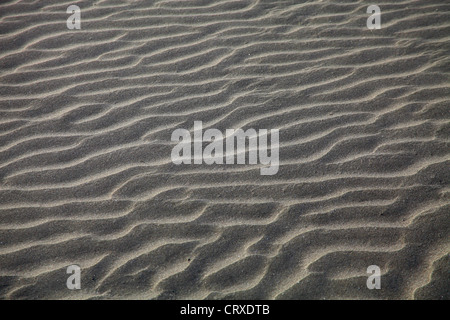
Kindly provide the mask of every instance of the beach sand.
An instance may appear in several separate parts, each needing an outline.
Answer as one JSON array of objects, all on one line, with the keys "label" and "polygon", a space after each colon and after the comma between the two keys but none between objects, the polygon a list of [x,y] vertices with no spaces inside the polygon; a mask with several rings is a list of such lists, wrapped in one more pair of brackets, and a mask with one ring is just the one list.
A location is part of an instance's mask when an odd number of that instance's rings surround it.
[{"label": "beach sand", "polygon": [[[450,140],[450,4],[443,0],[409,1],[380,0],[381,29],[367,29],[367,1],[166,0],[156,1],[2,1],[0,5],[0,298],[5,299],[450,299],[450,240]],[[260,175],[261,165],[175,165],[171,159],[171,133],[178,128],[192,129],[195,121],[202,121],[204,129],[280,129],[279,173],[269,176]],[[81,29],[68,30],[66,8],[74,3],[81,8]],[[81,267],[81,290],[69,290],[66,286],[68,265]],[[373,264],[381,269],[381,290],[367,288],[367,268]]]}]

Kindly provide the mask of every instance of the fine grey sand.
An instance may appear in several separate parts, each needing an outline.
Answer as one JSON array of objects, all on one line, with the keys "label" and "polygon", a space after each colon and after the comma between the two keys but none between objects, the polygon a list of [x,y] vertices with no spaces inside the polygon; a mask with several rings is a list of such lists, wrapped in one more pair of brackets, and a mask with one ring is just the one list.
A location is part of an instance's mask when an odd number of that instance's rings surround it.
[{"label": "fine grey sand", "polygon": [[[260,0],[62,1],[58,0],[14,1],[0,3],[0,299],[450,299],[450,182],[450,3],[442,0],[402,1],[274,1]],[[279,172],[271,176],[260,175],[260,165],[175,165],[171,159],[171,134],[177,127],[192,130],[194,121],[202,121],[204,129],[280,129]],[[66,267],[75,264],[81,267],[81,290],[68,290]],[[381,29],[368,30],[366,9],[372,3],[381,7]],[[74,3],[81,8],[81,29],[68,30],[66,8]],[[381,289],[367,289],[367,268],[375,264],[381,269]]]}]

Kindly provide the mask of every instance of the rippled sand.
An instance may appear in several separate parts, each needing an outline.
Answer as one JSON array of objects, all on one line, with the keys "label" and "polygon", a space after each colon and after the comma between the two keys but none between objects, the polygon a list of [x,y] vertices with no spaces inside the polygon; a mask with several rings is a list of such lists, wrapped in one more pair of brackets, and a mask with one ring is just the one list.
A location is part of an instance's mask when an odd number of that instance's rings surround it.
[{"label": "rippled sand", "polygon": [[[104,299],[117,298],[200,299],[449,299],[450,125],[450,5],[444,1],[377,1],[383,13],[381,30],[367,30],[367,3],[362,1],[189,0],[181,1],[81,1],[81,30],[66,29],[67,10],[72,1],[2,1],[0,5],[0,297],[4,299]],[[171,133],[178,128],[192,129],[194,121],[203,121],[204,128],[280,129],[280,171],[274,176],[260,176],[260,165],[173,165]],[[82,268],[81,290],[66,289],[66,267],[74,263]],[[366,289],[367,267],[376,264],[382,269],[381,290]]]}]

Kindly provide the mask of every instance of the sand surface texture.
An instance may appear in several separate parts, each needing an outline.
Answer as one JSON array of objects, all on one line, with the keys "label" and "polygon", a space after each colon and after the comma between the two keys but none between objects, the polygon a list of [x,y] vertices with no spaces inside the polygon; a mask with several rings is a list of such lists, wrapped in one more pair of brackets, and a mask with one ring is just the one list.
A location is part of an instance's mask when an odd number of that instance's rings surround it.
[{"label": "sand surface texture", "polygon": [[[1,1],[0,9],[0,297],[4,299],[109,299],[113,298],[162,299],[449,299],[450,119],[450,3],[442,0],[404,1],[287,1],[245,0],[77,1],[44,0],[40,1]],[[203,129],[280,129],[280,166],[277,175],[261,176],[260,165],[173,165],[171,133],[178,128],[192,130],[194,121],[203,121]],[[370,30],[366,27],[368,5],[378,4],[382,12],[382,29]],[[68,30],[66,8],[73,3],[81,7],[81,30]],[[381,267],[381,291],[366,288],[367,266],[374,265]],[[81,267],[81,290],[68,290],[66,267],[75,264]]]}]

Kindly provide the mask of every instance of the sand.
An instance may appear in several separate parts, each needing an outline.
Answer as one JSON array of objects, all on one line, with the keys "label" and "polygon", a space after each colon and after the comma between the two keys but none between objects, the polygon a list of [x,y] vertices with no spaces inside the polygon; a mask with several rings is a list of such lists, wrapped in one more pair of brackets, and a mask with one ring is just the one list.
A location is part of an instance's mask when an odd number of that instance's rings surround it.
[{"label": "sand", "polygon": [[[0,297],[4,299],[449,299],[450,125],[450,5],[443,0],[410,1],[379,0],[383,25],[378,31],[366,27],[368,1],[169,0],[153,1],[2,1],[0,5]],[[203,121],[204,129],[280,129],[280,165],[277,175],[260,176],[260,165],[176,165],[171,162],[172,132],[179,127],[192,130],[194,121]],[[73,3],[81,7],[81,29],[68,30],[66,8]],[[68,265],[81,266],[81,291],[66,288]],[[369,290],[366,285],[369,265],[378,265],[381,271],[381,289]]]}]

